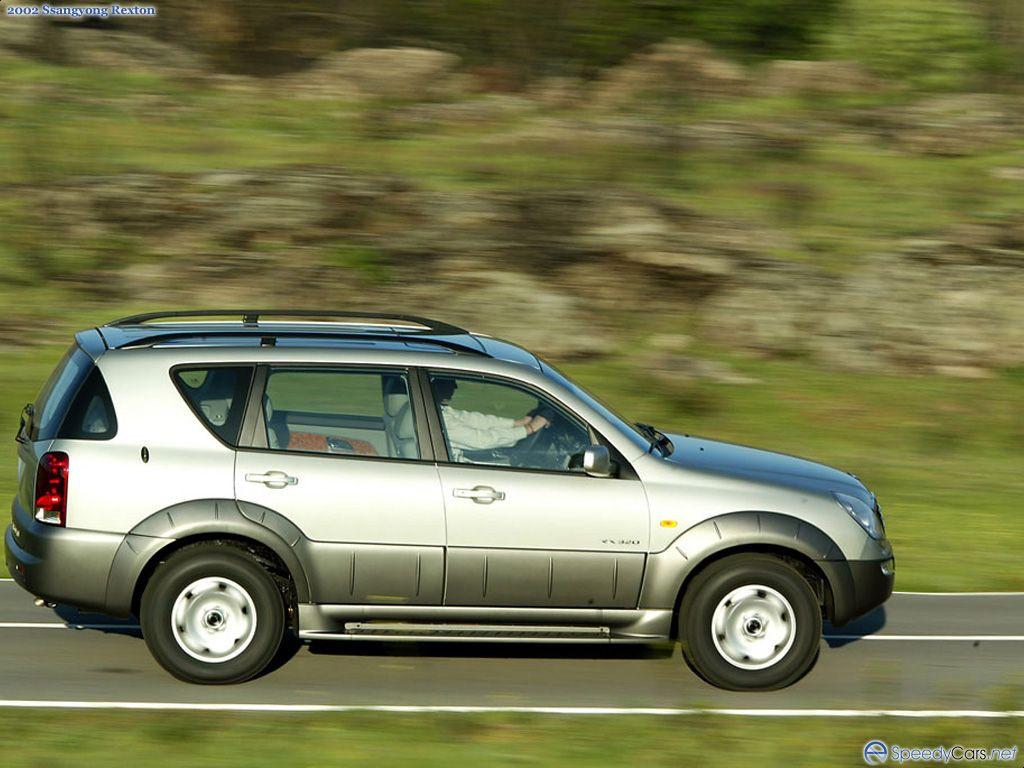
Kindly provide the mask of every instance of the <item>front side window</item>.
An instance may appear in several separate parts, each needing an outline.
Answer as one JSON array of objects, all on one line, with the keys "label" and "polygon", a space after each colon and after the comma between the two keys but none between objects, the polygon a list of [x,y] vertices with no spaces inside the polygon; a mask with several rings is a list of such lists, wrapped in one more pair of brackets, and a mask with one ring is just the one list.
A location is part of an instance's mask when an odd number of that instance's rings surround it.
[{"label": "front side window", "polygon": [[178,388],[194,412],[215,435],[229,445],[237,445],[240,428],[253,373],[252,366],[219,366],[215,367],[189,367],[176,369],[172,375]]},{"label": "front side window", "polygon": [[591,443],[588,428],[559,405],[529,389],[507,382],[477,377],[436,373],[431,375],[431,384],[443,429],[450,460],[459,463],[496,465],[545,470],[581,471],[582,452]]},{"label": "front side window", "polygon": [[400,459],[420,459],[420,453],[413,406],[409,393],[408,376],[403,372],[315,369],[311,370],[271,369],[262,401],[267,447],[274,450]]}]

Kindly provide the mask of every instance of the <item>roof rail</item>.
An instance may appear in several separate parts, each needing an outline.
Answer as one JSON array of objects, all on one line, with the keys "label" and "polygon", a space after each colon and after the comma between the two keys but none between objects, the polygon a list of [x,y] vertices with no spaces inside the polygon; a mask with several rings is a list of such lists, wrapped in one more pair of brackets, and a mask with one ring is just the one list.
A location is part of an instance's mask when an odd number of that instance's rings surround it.
[{"label": "roof rail", "polygon": [[261,339],[261,346],[277,346],[278,339],[334,339],[352,341],[381,341],[404,342],[431,345],[457,352],[463,352],[475,355],[489,356],[483,349],[421,333],[350,333],[334,331],[326,331],[318,333],[295,331],[270,331],[252,326],[239,330],[188,332],[165,332],[143,337],[130,339],[118,344],[113,348],[126,349],[148,347],[158,344],[192,338],[198,336],[225,340],[256,337]]},{"label": "roof rail", "polygon": [[[133,315],[115,320],[106,325],[113,327],[120,327],[144,324],[152,320],[213,317],[240,317],[244,326],[258,327],[260,318],[267,317],[322,318],[341,318],[376,321],[365,324],[401,328],[401,335],[433,334],[440,335],[463,335],[469,333],[465,329],[446,323],[414,315],[331,310],[287,309],[259,310],[249,309],[216,309],[157,312]],[[390,323],[384,322],[388,320],[399,321]]]}]

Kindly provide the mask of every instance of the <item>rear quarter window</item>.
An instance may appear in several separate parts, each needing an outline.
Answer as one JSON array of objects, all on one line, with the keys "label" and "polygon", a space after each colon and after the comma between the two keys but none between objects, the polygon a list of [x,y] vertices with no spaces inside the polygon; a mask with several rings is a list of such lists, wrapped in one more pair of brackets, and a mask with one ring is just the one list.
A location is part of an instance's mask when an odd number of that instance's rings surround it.
[{"label": "rear quarter window", "polygon": [[33,441],[51,440],[57,437],[72,402],[86,378],[95,366],[92,360],[77,344],[72,344],[52,373],[35,400],[35,412],[29,427],[29,439]]},{"label": "rear quarter window", "polygon": [[253,366],[217,366],[191,367],[173,369],[172,377],[176,386],[196,415],[212,433],[225,443],[232,446],[237,446],[245,405],[253,375]]},{"label": "rear quarter window", "polygon": [[90,440],[108,440],[114,437],[117,431],[117,421],[114,406],[101,371],[98,367],[93,367],[79,389],[62,423],[58,437],[65,439]]}]

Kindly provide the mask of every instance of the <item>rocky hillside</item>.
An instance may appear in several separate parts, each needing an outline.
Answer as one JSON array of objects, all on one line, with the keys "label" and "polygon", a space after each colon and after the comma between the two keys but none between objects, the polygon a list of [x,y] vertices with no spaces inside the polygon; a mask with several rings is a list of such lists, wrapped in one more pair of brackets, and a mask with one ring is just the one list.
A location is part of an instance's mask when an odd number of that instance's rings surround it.
[{"label": "rocky hillside", "polygon": [[[832,110],[827,99],[887,88],[847,62],[778,62],[752,70],[721,58],[703,44],[670,40],[591,81],[546,79],[519,96],[485,94],[452,54],[414,49],[358,50],[331,55],[306,72],[263,81],[210,75],[195,58],[176,58],[165,44],[119,45],[101,30],[75,29],[74,59],[80,66],[118,68],[128,59],[171,82],[167,95],[119,94],[98,104],[139,104],[140,114],[193,115],[199,107],[178,95],[182,74],[213,103],[222,96],[270,115],[286,99],[293,121],[325,99],[340,121],[358,117],[366,152],[390,151],[396,141],[421,142],[425,158],[463,146],[476,155],[532,157],[544,184],[485,167],[461,183],[433,183],[400,167],[380,172],[320,161],[176,172],[141,169],[25,178],[4,190],[35,214],[19,224],[15,258],[39,279],[69,279],[89,298],[151,304],[284,304],[406,309],[439,315],[524,342],[558,359],[615,352],[656,328],[648,362],[669,375],[688,373],[679,353],[693,341],[766,356],[802,357],[843,369],[983,376],[998,368],[1024,365],[1024,218],[1000,197],[997,216],[971,197],[972,176],[956,191],[978,210],[959,219],[908,226],[910,220],[895,214],[897,238],[858,230],[863,252],[840,268],[827,255],[844,230],[815,218],[832,193],[825,178],[812,187],[803,174],[821,174],[816,154],[837,148],[932,170],[989,152],[994,158],[972,168],[978,186],[1012,196],[1024,177],[1020,97],[979,94],[898,98]],[[733,186],[773,215],[767,218],[753,205],[706,206],[700,183],[715,194],[715,181],[693,182],[688,167],[723,162],[772,164],[773,181],[743,186],[742,167]],[[584,149],[595,152],[602,171],[556,178],[544,169]],[[855,177],[877,171],[830,160],[824,168]],[[745,104],[793,106],[744,114]],[[8,40],[8,55],[21,56],[27,43]],[[96,100],[77,94],[78,109],[96,109]]]},{"label": "rocky hillside", "polygon": [[613,330],[625,320],[649,324],[661,334],[693,332],[722,346],[780,357],[802,356],[850,370],[934,371],[955,375],[983,375],[986,369],[1024,364],[1024,218],[945,234],[942,238],[903,241],[843,275],[805,264],[778,261],[763,252],[769,233],[702,216],[652,196],[624,190],[571,190],[543,193],[435,193],[416,188],[400,178],[355,176],[330,165],[172,176],[144,174],[78,179],[59,189],[37,190],[38,205],[51,212],[65,252],[93,243],[129,244],[142,258],[129,260],[112,250],[79,278],[84,289],[102,298],[170,304],[265,303],[366,307],[404,306],[435,313],[525,341],[558,358],[594,354],[620,341]]}]

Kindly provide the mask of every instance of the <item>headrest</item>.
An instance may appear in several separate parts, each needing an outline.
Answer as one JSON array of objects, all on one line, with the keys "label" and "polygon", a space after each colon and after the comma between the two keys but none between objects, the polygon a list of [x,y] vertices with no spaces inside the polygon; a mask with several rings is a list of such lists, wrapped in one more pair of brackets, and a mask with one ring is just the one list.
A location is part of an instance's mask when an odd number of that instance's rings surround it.
[{"label": "headrest", "polygon": [[214,426],[223,426],[227,420],[231,405],[231,399],[215,399],[211,400],[205,400],[200,403],[200,408],[207,420]]},{"label": "headrest", "polygon": [[394,430],[396,437],[400,440],[408,440],[414,438],[416,433],[415,428],[413,411],[410,404],[407,403],[403,410],[400,411],[395,419]]},{"label": "headrest", "polygon": [[404,406],[409,403],[409,395],[404,394],[388,394],[384,396],[384,406],[386,414],[390,417],[396,417]]},{"label": "headrest", "polygon": [[385,375],[383,378],[383,392],[384,396],[402,394],[408,394],[405,377],[400,375]]}]

